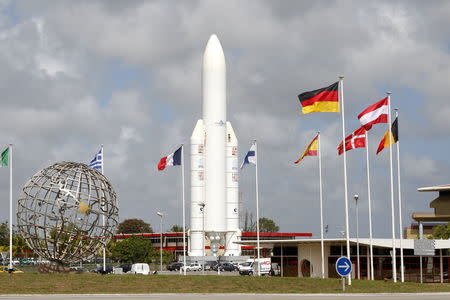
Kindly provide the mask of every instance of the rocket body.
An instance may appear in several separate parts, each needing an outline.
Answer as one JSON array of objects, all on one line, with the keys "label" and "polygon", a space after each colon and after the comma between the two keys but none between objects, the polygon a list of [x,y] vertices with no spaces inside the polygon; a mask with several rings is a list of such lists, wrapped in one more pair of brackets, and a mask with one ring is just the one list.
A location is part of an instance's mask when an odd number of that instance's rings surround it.
[{"label": "rocket body", "polygon": [[[217,255],[220,246],[225,246],[225,255],[240,255],[240,247],[232,243],[240,233],[239,229],[238,194],[238,142],[231,124],[226,121],[226,69],[225,58],[221,44],[216,35],[212,35],[209,39],[203,55],[202,74],[202,120],[198,120],[191,138],[191,219],[189,256],[203,256],[203,230],[210,243],[212,255]],[[200,204],[204,202],[204,209]]]},{"label": "rocket body", "polygon": [[222,48],[217,36],[211,35],[204,52],[202,70],[202,97],[203,119],[206,135],[205,155],[205,231],[210,232],[227,232],[225,216],[226,210],[226,70],[225,59]]}]

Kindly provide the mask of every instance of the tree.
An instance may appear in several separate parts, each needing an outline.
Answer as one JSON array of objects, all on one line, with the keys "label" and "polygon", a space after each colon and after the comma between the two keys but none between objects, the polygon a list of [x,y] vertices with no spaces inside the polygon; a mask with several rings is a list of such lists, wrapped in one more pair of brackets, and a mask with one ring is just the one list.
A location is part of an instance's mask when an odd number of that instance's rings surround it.
[{"label": "tree", "polygon": [[[273,220],[264,217],[259,219],[259,226],[260,232],[277,232],[279,231],[279,227],[277,226]],[[257,226],[256,221],[253,220],[253,214],[251,213],[249,214],[247,210],[245,213],[243,231],[246,232],[256,232],[257,230]]]},{"label": "tree", "polygon": [[[13,231],[13,241],[12,239],[13,245],[13,256],[20,257],[24,257],[26,252],[30,250],[26,242],[22,236],[16,232]],[[1,251],[9,251],[9,231],[8,222],[6,221],[0,224],[0,247]]]},{"label": "tree", "polygon": [[442,225],[436,226],[433,230],[433,238],[436,239],[450,239],[450,222],[446,225]]},{"label": "tree", "polygon": [[183,232],[183,227],[178,225],[173,225],[171,229],[169,230],[172,232]]},{"label": "tree", "polygon": [[[115,247],[117,244],[117,242],[115,238],[112,238],[109,242],[105,248],[106,255],[107,257],[111,257],[112,255],[112,251]],[[99,255],[102,255],[102,249],[100,254],[99,252]]]},{"label": "tree", "polygon": [[[154,262],[152,263],[160,264],[160,258],[161,258],[160,254],[160,250],[153,247],[151,251],[150,252],[149,258],[149,262]],[[173,260],[173,256],[174,258],[173,252],[167,250],[163,250],[163,255],[162,260],[163,258],[163,264],[170,264]]]},{"label": "tree", "polygon": [[143,237],[137,236],[133,236],[120,242],[118,242],[112,250],[112,258],[116,259],[123,263],[142,263],[151,261],[151,253],[154,249],[152,244],[150,240]]},{"label": "tree", "polygon": [[125,220],[119,224],[117,231],[117,233],[129,234],[132,233],[153,233],[151,226],[147,223],[140,219],[127,219]]},{"label": "tree", "polygon": [[273,220],[266,218],[260,218],[259,220],[259,224],[260,232],[277,232],[279,231],[279,227],[277,226]]},{"label": "tree", "polygon": [[25,240],[22,236],[17,234],[18,235],[14,235],[13,240],[13,255],[17,257],[23,258],[24,257],[26,252],[30,250]]},{"label": "tree", "polygon": [[251,212],[249,216],[249,214],[247,210],[245,213],[244,226],[243,231],[246,232],[255,232],[256,230],[256,223],[257,222],[253,221],[253,215]]},{"label": "tree", "polygon": [[9,233],[8,222],[6,221],[0,224],[0,246],[9,246]]}]

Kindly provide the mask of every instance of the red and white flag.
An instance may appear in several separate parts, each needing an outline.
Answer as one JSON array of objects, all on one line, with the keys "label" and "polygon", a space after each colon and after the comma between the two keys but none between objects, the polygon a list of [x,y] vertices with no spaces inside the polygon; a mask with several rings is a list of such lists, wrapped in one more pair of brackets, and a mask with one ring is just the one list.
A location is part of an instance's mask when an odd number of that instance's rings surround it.
[{"label": "red and white flag", "polygon": [[372,105],[365,109],[362,113],[358,115],[358,119],[360,120],[361,126],[367,130],[371,129],[373,124],[382,123],[388,123],[388,99],[387,97],[382,100]]},{"label": "red and white flag", "polygon": [[[364,147],[365,147],[365,132],[366,130],[362,127],[358,129],[355,132],[345,138],[345,149],[346,151],[357,148]],[[338,153],[340,156],[343,152],[343,143],[341,142],[338,147]]]}]

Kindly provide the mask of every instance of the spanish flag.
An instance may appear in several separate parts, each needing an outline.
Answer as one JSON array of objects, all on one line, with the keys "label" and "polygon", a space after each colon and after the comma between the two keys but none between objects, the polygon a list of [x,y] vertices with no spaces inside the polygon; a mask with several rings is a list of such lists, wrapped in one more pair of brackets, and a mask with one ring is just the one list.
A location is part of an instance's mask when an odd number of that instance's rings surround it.
[{"label": "spanish flag", "polygon": [[398,119],[396,118],[392,124],[391,129],[391,135],[390,139],[388,138],[389,132],[389,130],[386,132],[383,138],[380,143],[376,153],[377,154],[383,150],[384,148],[388,147],[392,144],[395,144],[398,140]]},{"label": "spanish flag", "polygon": [[297,164],[306,156],[317,156],[318,146],[318,136],[316,136],[306,149],[300,158],[294,163]]},{"label": "spanish flag", "polygon": [[302,106],[302,113],[305,114],[313,112],[339,112],[338,88],[339,82],[335,82],[330,86],[312,91],[305,92],[297,96],[298,97]]}]

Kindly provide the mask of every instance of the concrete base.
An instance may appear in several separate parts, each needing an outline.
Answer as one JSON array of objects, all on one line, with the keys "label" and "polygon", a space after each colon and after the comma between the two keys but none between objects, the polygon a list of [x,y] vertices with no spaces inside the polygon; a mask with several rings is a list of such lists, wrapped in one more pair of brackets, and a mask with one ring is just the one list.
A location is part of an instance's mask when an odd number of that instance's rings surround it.
[{"label": "concrete base", "polygon": [[52,264],[49,264],[41,263],[39,266],[38,272],[41,273],[45,274],[52,273],[56,273],[75,274],[80,274],[84,272],[80,271],[73,270],[69,268],[56,263]]}]

